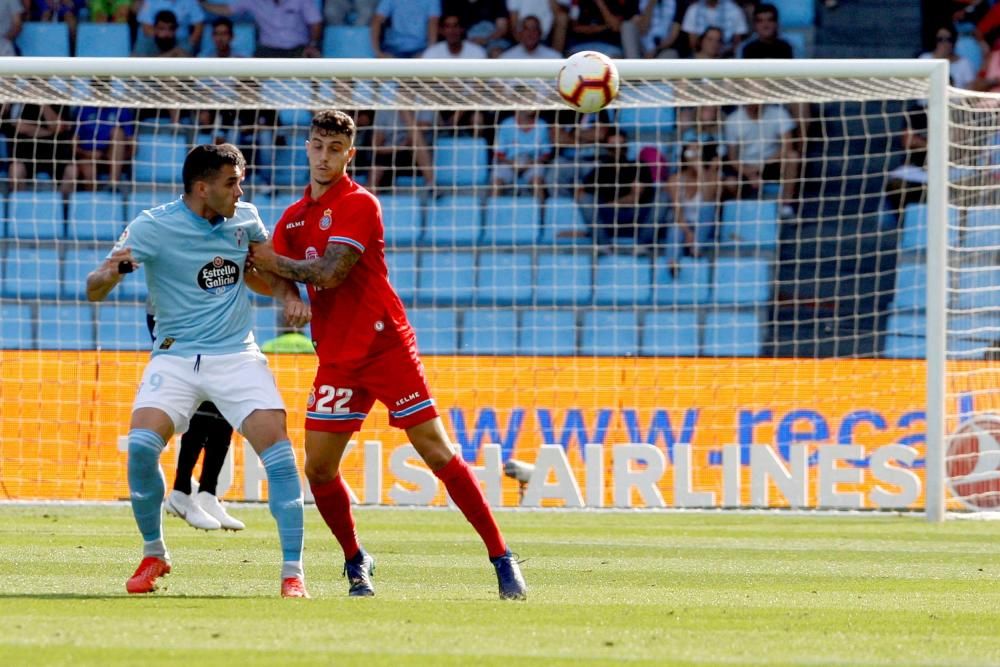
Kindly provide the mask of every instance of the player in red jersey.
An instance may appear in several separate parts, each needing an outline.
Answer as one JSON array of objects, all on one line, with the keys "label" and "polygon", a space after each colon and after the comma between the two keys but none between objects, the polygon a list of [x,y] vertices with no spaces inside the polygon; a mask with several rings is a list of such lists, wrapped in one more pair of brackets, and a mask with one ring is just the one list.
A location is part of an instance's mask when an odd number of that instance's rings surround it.
[{"label": "player in red jersey", "polygon": [[375,562],[358,542],[347,488],[339,473],[340,462],[352,434],[359,429],[376,399],[388,407],[391,425],[405,430],[412,445],[446,487],[448,493],[483,540],[498,577],[501,599],[525,599],[527,590],[515,558],[509,551],[474,473],[451,444],[430,394],[413,332],[400,299],[389,282],[384,255],[384,231],[378,199],[348,176],[345,169],[355,154],[353,120],[343,112],[328,109],[314,115],[307,144],[310,179],[303,198],[288,208],[277,223],[272,241],[251,247],[251,261],[256,268],[307,284],[313,313],[312,331],[320,363],[308,402],[305,445],[305,471],[319,511],[343,549],[350,596],[374,595],[371,577]]}]

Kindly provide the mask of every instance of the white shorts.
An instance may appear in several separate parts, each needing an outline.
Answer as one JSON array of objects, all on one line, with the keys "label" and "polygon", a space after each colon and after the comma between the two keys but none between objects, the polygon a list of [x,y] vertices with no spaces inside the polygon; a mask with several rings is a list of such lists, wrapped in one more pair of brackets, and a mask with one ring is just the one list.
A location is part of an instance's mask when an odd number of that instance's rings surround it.
[{"label": "white shorts", "polygon": [[255,410],[279,409],[284,411],[285,406],[263,354],[257,350],[224,355],[200,355],[196,357],[183,357],[167,355],[155,355],[146,366],[133,406],[133,410],[150,407],[160,409],[172,419],[176,434],[187,431],[190,418],[200,404],[207,400],[213,402],[228,422],[239,431],[245,419]]}]

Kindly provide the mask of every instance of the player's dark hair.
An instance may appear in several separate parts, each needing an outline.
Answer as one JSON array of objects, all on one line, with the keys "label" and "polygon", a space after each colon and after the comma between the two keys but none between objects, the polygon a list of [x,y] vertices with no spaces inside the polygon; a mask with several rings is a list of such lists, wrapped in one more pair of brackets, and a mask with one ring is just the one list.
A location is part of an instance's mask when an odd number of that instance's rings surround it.
[{"label": "player's dark hair", "polygon": [[178,27],[178,20],[174,12],[167,10],[162,10],[157,12],[154,18],[154,24],[159,23],[165,23],[175,28]]},{"label": "player's dark hair", "polygon": [[190,193],[195,182],[208,180],[214,177],[224,166],[229,165],[243,169],[247,165],[244,156],[236,146],[228,143],[221,144],[204,144],[196,146],[187,155],[184,162],[182,173],[185,193]]},{"label": "player's dark hair", "polygon": [[313,118],[311,124],[311,130],[321,130],[328,134],[340,134],[348,137],[352,143],[355,137],[356,127],[352,118],[347,114],[338,110],[323,110],[316,113]]}]

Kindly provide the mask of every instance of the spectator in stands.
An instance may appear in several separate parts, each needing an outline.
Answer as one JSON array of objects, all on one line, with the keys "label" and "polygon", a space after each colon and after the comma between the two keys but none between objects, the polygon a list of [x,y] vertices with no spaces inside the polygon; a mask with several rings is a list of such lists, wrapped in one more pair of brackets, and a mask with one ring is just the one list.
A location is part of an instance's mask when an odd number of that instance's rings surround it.
[{"label": "spectator in stands", "polygon": [[724,176],[719,143],[689,143],[684,145],[681,154],[680,169],[671,176],[666,186],[666,193],[671,205],[671,225],[668,230],[666,255],[672,271],[676,273],[681,256],[700,257],[706,254],[716,237],[721,203],[726,195],[732,194],[733,182]]},{"label": "spectator in stands", "polygon": [[595,50],[611,57],[641,58],[639,0],[576,0],[569,6],[569,52],[574,53],[586,50]]},{"label": "spectator in stands", "polygon": [[517,32],[518,44],[503,52],[499,57],[503,59],[558,59],[563,56],[553,49],[548,47],[541,43],[542,29],[539,19],[533,15],[526,15],[520,21],[519,28]]},{"label": "spectator in stands", "polygon": [[422,175],[425,185],[429,186],[434,182],[432,163],[429,150],[418,126],[413,112],[408,110],[379,110],[375,113],[371,147],[371,170],[369,175],[368,188],[374,191],[383,186],[394,183],[398,176]]},{"label": "spectator in stands", "polygon": [[24,16],[24,6],[20,0],[0,0],[0,57],[18,55],[15,49],[14,43],[22,28]]},{"label": "spectator in stands", "polygon": [[765,181],[778,181],[780,188],[781,216],[786,219],[795,216],[796,196],[801,163],[800,155],[795,145],[794,132],[797,125],[789,112],[781,105],[747,104],[739,107],[726,118],[723,127],[729,163],[735,170],[739,181],[739,192],[741,197],[758,197]]},{"label": "spectator in stands", "polygon": [[137,55],[166,55],[163,48],[159,47],[160,54],[148,42],[159,40],[158,33],[163,32],[157,24],[163,11],[169,11],[174,17],[176,42],[188,54],[196,54],[200,47],[204,23],[206,16],[197,0],[144,0],[137,16],[137,20],[141,27],[141,34],[137,36],[135,50]]},{"label": "spectator in stands", "polygon": [[510,37],[511,26],[504,0],[442,0],[442,15],[457,15],[466,29],[466,39],[484,48],[487,53],[500,53],[511,46]]},{"label": "spectator in stands", "polygon": [[144,57],[189,57],[190,53],[183,48],[178,41],[178,21],[171,10],[162,10],[155,16],[151,41],[138,40],[133,56]]},{"label": "spectator in stands", "polygon": [[498,195],[500,189],[513,186],[516,190],[519,186],[530,187],[534,196],[540,200],[544,199],[545,191],[547,164],[552,160],[554,152],[554,129],[533,110],[518,110],[499,124],[494,147],[493,183]]},{"label": "spectator in stands", "polygon": [[704,105],[696,107],[690,107],[681,109],[678,115],[678,134],[683,142],[705,144],[722,142],[724,138],[722,119],[722,107],[718,105]]},{"label": "spectator in stands", "polygon": [[326,24],[331,25],[345,25],[349,17],[353,18],[352,25],[359,27],[369,25],[374,15],[375,9],[378,4],[379,0],[325,0],[323,13]]},{"label": "spectator in stands", "polygon": [[718,59],[722,58],[723,46],[723,34],[720,28],[714,26],[710,26],[700,35],[696,41],[692,59]]},{"label": "spectator in stands", "polygon": [[234,0],[231,4],[202,2],[203,7],[207,10],[222,16],[232,17],[242,15],[249,15],[257,25],[258,32],[255,56],[265,58],[319,57],[323,27],[323,18],[316,0],[275,0],[268,2],[253,0]]},{"label": "spectator in stands", "polygon": [[24,104],[20,109],[12,138],[12,151],[9,177],[11,190],[21,189],[24,183],[43,173],[59,184],[60,191],[66,196],[75,189],[78,173],[74,160],[74,145],[75,125],[70,107],[32,104]]},{"label": "spectator in stands", "polygon": [[640,23],[642,54],[644,58],[677,58],[680,54],[678,40],[680,29],[677,0],[642,0],[641,5]]},{"label": "spectator in stands", "polygon": [[745,59],[790,59],[794,57],[791,45],[779,37],[779,12],[776,6],[770,3],[764,3],[757,6],[753,14],[753,22],[754,34],[741,50],[741,57]]},{"label": "spectator in stands", "polygon": [[939,27],[936,33],[936,42],[934,50],[920,54],[920,59],[945,59],[949,61],[949,72],[952,85],[961,88],[970,88],[976,79],[976,73],[972,64],[969,60],[955,53],[955,45],[959,35],[954,25],[944,24]]},{"label": "spectator in stands", "polygon": [[234,29],[234,25],[231,19],[223,16],[219,16],[214,19],[211,24],[211,36],[214,48],[214,53],[213,57],[222,58],[241,58],[250,57],[252,54],[241,52],[235,49],[233,45],[235,36]]},{"label": "spectator in stands", "polygon": [[80,13],[87,9],[87,0],[33,0],[30,16],[32,21],[58,21],[66,23],[69,33],[71,45],[75,43],[76,32]]},{"label": "spectator in stands", "polygon": [[89,0],[88,4],[90,21],[100,23],[108,22],[119,23],[126,23],[129,21],[132,8],[132,0]]},{"label": "spectator in stands", "polygon": [[80,107],[77,116],[77,134],[76,149],[77,165],[80,181],[89,189],[95,189],[100,176],[106,174],[112,190],[117,189],[124,168],[131,159],[134,150],[135,118],[133,111],[127,108],[99,107]]},{"label": "spectator in stands", "polygon": [[716,26],[721,30],[723,38],[723,57],[728,57],[734,54],[739,45],[749,32],[746,17],[741,7],[732,0],[696,0],[686,9],[680,29],[687,34],[692,50],[696,49],[699,36],[710,26]]},{"label": "spectator in stands", "polygon": [[[542,41],[548,43],[553,49],[561,54],[565,46],[566,32],[568,24],[568,15],[565,9],[559,5],[558,0],[507,0],[506,4],[509,15],[510,25],[516,30],[526,16],[534,16],[539,20]],[[519,36],[515,34],[515,39]]]},{"label": "spectator in stands", "polygon": [[650,171],[640,163],[627,159],[628,144],[625,135],[615,131],[607,137],[600,166],[577,186],[576,199],[590,228],[590,237],[602,248],[618,241],[631,241],[639,253],[648,255],[657,237],[653,214],[653,203],[656,195]]},{"label": "spectator in stands", "polygon": [[907,107],[905,114],[906,125],[899,139],[904,158],[902,163],[890,171],[886,184],[886,199],[891,211],[895,213],[897,222],[901,222],[906,206],[913,203],[923,203],[926,199],[928,176],[926,168],[927,150],[927,133],[928,121],[925,107],[919,103],[914,103]]},{"label": "spectator in stands", "polygon": [[440,0],[380,0],[371,24],[371,35],[373,52],[378,57],[414,58],[438,40],[438,25],[441,14]]},{"label": "spectator in stands", "polygon": [[550,185],[554,194],[574,194],[577,186],[597,168],[599,159],[599,146],[603,145],[612,133],[612,118],[608,109],[595,113],[582,115],[572,110],[559,111],[555,119],[556,157],[549,172]]},{"label": "spectator in stands", "polygon": [[439,30],[443,37],[442,41],[428,47],[420,57],[431,59],[479,59],[487,57],[487,52],[483,47],[464,38],[465,29],[460,16],[444,13],[440,19]]}]

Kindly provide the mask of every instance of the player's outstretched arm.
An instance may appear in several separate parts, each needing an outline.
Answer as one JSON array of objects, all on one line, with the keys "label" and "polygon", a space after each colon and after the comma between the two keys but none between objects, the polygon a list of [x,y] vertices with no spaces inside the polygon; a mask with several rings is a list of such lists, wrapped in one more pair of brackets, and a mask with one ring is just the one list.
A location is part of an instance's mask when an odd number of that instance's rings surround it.
[{"label": "player's outstretched arm", "polygon": [[87,300],[94,302],[103,301],[112,290],[122,279],[124,274],[132,272],[138,265],[133,258],[130,248],[123,248],[114,251],[102,264],[88,275],[86,281]]},{"label": "player's outstretched arm", "polygon": [[268,271],[281,277],[327,289],[339,286],[360,258],[360,254],[351,247],[340,243],[330,243],[322,256],[313,259],[295,260],[276,253],[272,245],[268,243],[251,244],[249,259],[253,266],[259,270]]},{"label": "player's outstretched arm", "polygon": [[297,285],[294,281],[277,275],[271,272],[255,269],[259,279],[267,283],[271,295],[283,305],[284,316],[286,325],[295,328],[303,328],[311,319],[311,309],[309,305],[302,301]]}]

